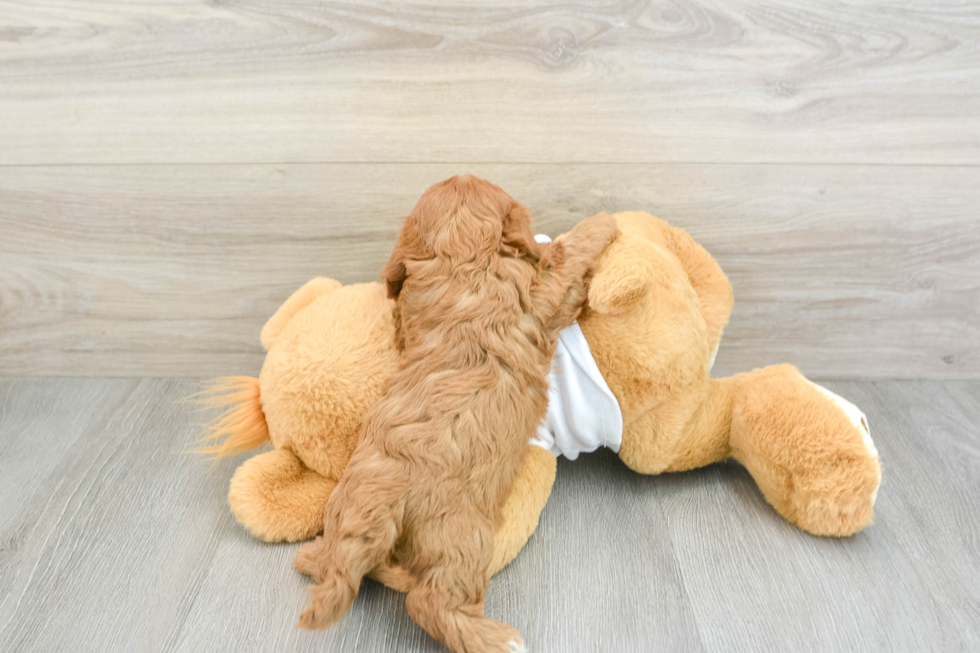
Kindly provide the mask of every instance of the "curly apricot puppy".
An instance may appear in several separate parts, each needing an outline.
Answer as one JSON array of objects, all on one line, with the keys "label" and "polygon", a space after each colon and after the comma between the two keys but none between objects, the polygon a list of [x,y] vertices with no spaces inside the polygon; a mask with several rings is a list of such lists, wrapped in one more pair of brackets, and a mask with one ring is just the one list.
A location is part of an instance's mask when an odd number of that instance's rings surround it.
[{"label": "curly apricot puppy", "polygon": [[429,188],[406,219],[384,274],[390,296],[396,298],[400,367],[365,420],[363,436],[326,507],[324,536],[300,549],[296,565],[320,583],[311,588],[312,603],[299,619],[301,628],[324,628],[336,623],[351,606],[363,576],[370,573],[406,588],[408,612],[422,627],[457,653],[523,651],[522,637],[515,629],[482,616],[497,517],[547,405],[547,376],[559,331],[572,323],[584,302],[587,282],[603,249],[617,234],[616,222],[605,213],[583,221],[560,242],[543,246],[534,241],[527,211],[498,187],[471,176],[459,176]]}]

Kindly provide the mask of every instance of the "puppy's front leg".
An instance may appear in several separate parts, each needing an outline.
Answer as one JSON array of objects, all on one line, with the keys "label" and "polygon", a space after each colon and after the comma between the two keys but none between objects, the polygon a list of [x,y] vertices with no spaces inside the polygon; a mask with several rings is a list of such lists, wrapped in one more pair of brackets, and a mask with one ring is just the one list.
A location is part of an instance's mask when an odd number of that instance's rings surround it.
[{"label": "puppy's front leg", "polygon": [[545,258],[540,282],[535,289],[536,303],[546,327],[550,332],[555,333],[571,325],[577,317],[585,301],[588,282],[598,265],[602,252],[620,233],[614,217],[604,212],[579,222],[569,233],[553,243]]}]

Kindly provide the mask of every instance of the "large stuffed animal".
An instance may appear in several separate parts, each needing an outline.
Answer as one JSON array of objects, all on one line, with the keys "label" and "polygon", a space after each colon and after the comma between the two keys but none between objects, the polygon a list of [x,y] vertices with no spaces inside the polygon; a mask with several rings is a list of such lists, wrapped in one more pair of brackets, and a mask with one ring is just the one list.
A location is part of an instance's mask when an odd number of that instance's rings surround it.
[{"label": "large stuffed animal", "polygon": [[[770,366],[727,378],[710,379],[710,370],[733,303],[731,285],[713,258],[683,231],[643,212],[617,213],[621,235],[605,252],[589,289],[588,304],[577,324],[562,334],[552,374],[548,416],[531,443],[523,470],[506,504],[496,538],[493,574],[514,558],[534,530],[555,478],[556,455],[576,456],[604,445],[614,450],[631,469],[648,474],[689,470],[734,457],[749,470],[766,499],[782,516],[807,532],[827,536],[848,536],[869,524],[880,479],[880,466],[864,414],[853,404],[804,378],[792,365]],[[259,377],[223,378],[210,388],[209,404],[227,409],[212,426],[209,436],[223,441],[205,451],[220,456],[238,454],[269,441],[274,449],[248,459],[232,477],[229,498],[233,514],[255,536],[271,542],[311,539],[322,529],[323,509],[356,446],[361,421],[397,365],[391,302],[378,282],[343,286],[335,280],[316,278],[294,293],[263,327],[260,340],[268,353]]]}]

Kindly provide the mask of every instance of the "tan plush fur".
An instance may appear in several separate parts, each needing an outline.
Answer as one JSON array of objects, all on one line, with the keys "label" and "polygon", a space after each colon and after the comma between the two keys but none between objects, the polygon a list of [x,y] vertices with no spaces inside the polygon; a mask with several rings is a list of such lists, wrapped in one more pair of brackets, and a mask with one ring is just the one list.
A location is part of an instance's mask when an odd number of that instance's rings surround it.
[{"label": "tan plush fur", "polygon": [[[732,307],[731,287],[715,260],[683,231],[643,212],[616,214],[622,234],[602,255],[590,293],[591,306],[578,318],[597,362],[623,408],[625,424],[621,456],[632,468],[645,473],[686,470],[734,457],[750,471],[767,499],[782,516],[813,534],[839,536],[852,534],[870,523],[881,470],[876,455],[864,444],[868,425],[846,419],[844,410],[790,366],[774,366],[724,379],[710,379],[708,368]],[[272,541],[310,539],[323,527],[321,519],[297,520],[294,513],[321,515],[326,502],[323,489],[338,481],[355,443],[357,429],[335,425],[360,424],[395,365],[393,310],[382,286],[376,283],[342,287],[330,279],[307,283],[321,295],[301,289],[302,309],[291,297],[280,310],[291,317],[282,322],[260,376],[261,409],[252,393],[249,415],[257,408],[267,416],[269,437],[275,445],[297,459],[294,468],[264,454],[247,461],[235,478],[229,499],[236,517],[256,536]],[[514,558],[536,526],[554,479],[554,458],[546,452],[533,451],[544,464],[534,467],[529,456],[502,511],[505,516],[496,535],[492,573]],[[299,496],[309,510],[285,511],[282,506],[295,505]],[[307,483],[306,475],[324,479],[325,483]]]},{"label": "tan plush fur", "polygon": [[230,484],[229,501],[236,518],[257,537],[267,541],[295,541],[313,538],[323,529],[323,509],[338,481],[309,469],[290,449],[280,448],[253,457],[236,470]]},{"label": "tan plush fur", "polygon": [[496,186],[471,176],[459,176],[429,188],[406,220],[384,274],[390,297],[396,298],[396,340],[401,350],[399,365],[380,399],[367,413],[359,443],[325,509],[324,535],[300,549],[297,566],[318,581],[311,589],[312,601],[299,620],[303,628],[325,628],[337,622],[350,607],[365,574],[392,566],[411,579],[406,604],[412,618],[455,652],[513,651],[524,646],[517,631],[481,615],[496,525],[536,429],[547,407],[547,378],[559,331],[572,323],[584,302],[586,278],[617,231],[614,219],[603,215],[580,223],[565,240],[544,247],[535,242],[526,210]]},{"label": "tan plush fur", "polygon": [[880,482],[880,468],[869,438],[867,422],[849,418],[843,409],[790,365],[772,366],[725,379],[710,379],[710,366],[733,303],[730,285],[714,259],[682,230],[641,212],[616,214],[623,235],[605,251],[589,291],[589,304],[578,319],[601,372],[620,403],[625,423],[620,456],[632,469],[645,473],[688,470],[733,457],[749,469],[767,500],[787,519],[815,535],[848,536],[870,523],[875,492]]}]

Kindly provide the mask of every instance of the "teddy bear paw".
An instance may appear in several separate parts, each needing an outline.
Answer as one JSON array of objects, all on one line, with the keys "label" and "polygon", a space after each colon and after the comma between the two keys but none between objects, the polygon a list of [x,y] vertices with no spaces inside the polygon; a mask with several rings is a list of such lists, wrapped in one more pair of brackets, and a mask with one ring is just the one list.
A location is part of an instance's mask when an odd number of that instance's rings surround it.
[{"label": "teddy bear paw", "polygon": [[835,458],[832,466],[815,475],[819,482],[805,478],[793,479],[797,492],[795,499],[798,524],[804,529],[819,535],[844,536],[852,534],[870,524],[881,480],[877,449],[872,441],[867,417],[857,406],[820,385],[811,382],[814,388],[838,410],[843,414],[854,428],[854,439],[859,437],[865,456]]}]

